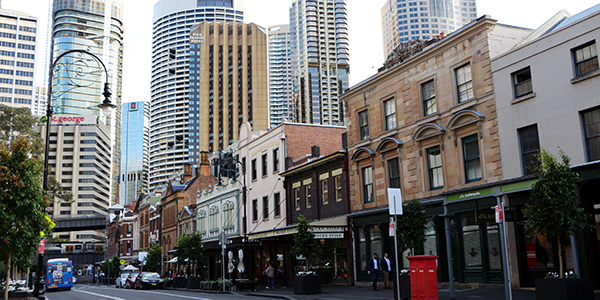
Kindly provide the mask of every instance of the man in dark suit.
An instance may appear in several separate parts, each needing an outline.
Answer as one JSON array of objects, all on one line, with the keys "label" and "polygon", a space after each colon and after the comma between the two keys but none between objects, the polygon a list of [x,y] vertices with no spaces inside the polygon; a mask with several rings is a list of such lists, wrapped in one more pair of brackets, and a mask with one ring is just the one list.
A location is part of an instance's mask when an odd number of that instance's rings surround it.
[{"label": "man in dark suit", "polygon": [[378,258],[378,254],[374,253],[373,257],[369,260],[368,267],[368,274],[372,275],[373,277],[373,282],[372,286],[374,291],[377,291],[377,281],[380,268],[380,262]]},{"label": "man in dark suit", "polygon": [[383,271],[384,277],[384,289],[390,289],[391,287],[389,281],[389,276],[391,269],[391,265],[390,261],[388,257],[388,253],[384,253],[384,257],[380,260],[381,264],[381,270]]}]

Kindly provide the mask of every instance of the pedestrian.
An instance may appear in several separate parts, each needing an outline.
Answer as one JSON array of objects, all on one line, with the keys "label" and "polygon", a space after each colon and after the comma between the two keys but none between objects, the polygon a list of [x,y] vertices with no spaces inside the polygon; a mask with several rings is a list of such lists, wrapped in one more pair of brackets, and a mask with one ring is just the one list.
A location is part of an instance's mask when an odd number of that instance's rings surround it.
[{"label": "pedestrian", "polygon": [[381,261],[381,268],[383,272],[384,276],[384,289],[390,289],[391,287],[389,281],[389,275],[391,271],[391,265],[388,257],[388,253],[384,253],[384,256],[382,260]]},{"label": "pedestrian", "polygon": [[280,283],[280,288],[285,288],[285,275],[284,270],[282,265],[281,264],[278,270],[278,276]]},{"label": "pedestrian", "polygon": [[372,286],[374,291],[377,291],[377,283],[378,275],[380,267],[380,264],[377,253],[374,253],[372,258],[369,260],[368,267],[368,274],[369,274],[373,276],[373,281]]},{"label": "pedestrian", "polygon": [[268,288],[274,289],[274,279],[276,270],[275,269],[271,263],[268,268],[265,270],[265,274],[267,275],[268,282],[267,280],[267,287],[265,288],[270,289]]}]

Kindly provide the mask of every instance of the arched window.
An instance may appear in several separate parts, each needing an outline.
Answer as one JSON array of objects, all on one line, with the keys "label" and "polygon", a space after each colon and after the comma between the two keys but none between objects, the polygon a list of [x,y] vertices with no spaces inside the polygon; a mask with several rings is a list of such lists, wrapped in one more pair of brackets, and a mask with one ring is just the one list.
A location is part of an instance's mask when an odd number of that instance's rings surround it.
[{"label": "arched window", "polygon": [[234,206],[233,202],[229,201],[224,204],[223,208],[224,212],[224,229],[227,229],[234,228]]},{"label": "arched window", "polygon": [[204,210],[200,210],[198,214],[198,222],[197,224],[199,233],[202,234],[206,232],[206,221],[207,223],[206,217],[206,213]]},{"label": "arched window", "polygon": [[211,232],[214,231],[218,231],[219,227],[218,218],[219,211],[218,207],[214,206],[210,208],[209,213],[209,228]]}]

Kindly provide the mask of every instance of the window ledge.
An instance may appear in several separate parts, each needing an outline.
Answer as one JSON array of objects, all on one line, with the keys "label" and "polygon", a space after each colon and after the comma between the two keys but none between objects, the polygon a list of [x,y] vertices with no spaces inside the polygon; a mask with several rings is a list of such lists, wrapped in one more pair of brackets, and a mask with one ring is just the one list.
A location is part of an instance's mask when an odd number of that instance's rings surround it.
[{"label": "window ledge", "polygon": [[571,80],[571,84],[574,84],[596,76],[600,75],[600,69],[597,69],[593,71],[576,77],[572,79]]},{"label": "window ledge", "polygon": [[536,97],[536,93],[534,92],[532,92],[517,98],[511,101],[511,105],[513,105],[524,101],[532,98]]}]

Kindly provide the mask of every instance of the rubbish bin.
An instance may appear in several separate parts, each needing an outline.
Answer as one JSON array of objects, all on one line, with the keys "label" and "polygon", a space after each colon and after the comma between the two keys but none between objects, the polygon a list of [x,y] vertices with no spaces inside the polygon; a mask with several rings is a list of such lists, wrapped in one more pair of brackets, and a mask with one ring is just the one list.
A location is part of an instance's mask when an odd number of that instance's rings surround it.
[{"label": "rubbish bin", "polygon": [[410,281],[411,299],[414,300],[419,299],[436,300],[438,299],[437,280],[437,263],[438,256],[428,255],[418,255],[416,256],[407,257],[410,265]]}]

